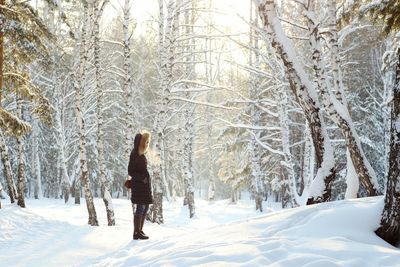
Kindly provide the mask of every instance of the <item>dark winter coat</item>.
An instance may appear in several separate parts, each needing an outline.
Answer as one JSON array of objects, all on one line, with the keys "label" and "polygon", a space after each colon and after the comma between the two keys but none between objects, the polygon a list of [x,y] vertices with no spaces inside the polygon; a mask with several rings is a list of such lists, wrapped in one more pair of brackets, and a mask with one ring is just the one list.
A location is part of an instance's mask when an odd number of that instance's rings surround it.
[{"label": "dark winter coat", "polygon": [[147,169],[147,160],[145,155],[138,155],[139,147],[142,136],[141,134],[136,134],[134,142],[134,147],[131,153],[128,168],[128,174],[132,177],[131,182],[131,190],[132,194],[131,197],[131,202],[137,204],[150,204],[153,202],[151,188],[151,179],[149,173]]}]

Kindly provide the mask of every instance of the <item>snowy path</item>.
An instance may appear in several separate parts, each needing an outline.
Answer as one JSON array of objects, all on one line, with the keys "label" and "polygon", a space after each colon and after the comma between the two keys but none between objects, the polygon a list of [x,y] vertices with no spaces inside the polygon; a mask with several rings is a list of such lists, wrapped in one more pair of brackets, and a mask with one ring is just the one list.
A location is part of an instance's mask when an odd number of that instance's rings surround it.
[{"label": "snowy path", "polygon": [[145,230],[152,238],[147,241],[132,241],[131,208],[127,200],[114,200],[117,217],[117,227],[109,227],[105,225],[105,216],[101,200],[96,200],[99,218],[103,224],[98,227],[87,227],[85,206],[64,205],[61,201],[50,200],[28,201],[29,209],[23,210],[8,205],[0,211],[0,266],[180,266],[191,266],[195,265],[212,266],[317,266],[325,267],[336,266],[400,266],[400,250],[394,248],[379,239],[372,232],[379,220],[379,211],[382,206],[381,197],[356,200],[335,202],[275,212],[270,210],[261,215],[253,211],[252,202],[242,202],[236,206],[228,205],[224,200],[210,204],[204,201],[197,201],[197,218],[191,220],[187,218],[187,209],[180,207],[180,202],[165,203],[166,224],[161,226],[147,223]]}]

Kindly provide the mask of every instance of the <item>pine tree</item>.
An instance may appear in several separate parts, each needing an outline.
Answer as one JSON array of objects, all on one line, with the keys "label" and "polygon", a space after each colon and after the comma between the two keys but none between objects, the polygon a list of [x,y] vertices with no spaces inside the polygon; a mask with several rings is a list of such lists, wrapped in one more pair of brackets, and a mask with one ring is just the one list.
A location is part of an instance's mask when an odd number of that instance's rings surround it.
[{"label": "pine tree", "polygon": [[[34,107],[31,113],[36,114],[38,118],[48,124],[52,124],[52,114],[54,110],[47,98],[43,96],[40,89],[31,82],[28,71],[24,67],[38,58],[44,60],[48,58],[47,49],[45,41],[51,39],[52,36],[35,11],[27,2],[23,2],[12,0],[7,1],[0,0],[0,112],[0,127],[4,129],[0,136],[0,150],[4,167],[4,172],[6,179],[11,202],[18,198],[18,203],[21,207],[25,207],[24,200],[24,194],[25,180],[23,168],[23,146],[21,137],[31,131],[31,126],[2,107],[1,102],[5,96],[14,93],[19,97],[32,101],[34,103]],[[3,133],[18,137],[19,138],[20,164],[18,168],[18,188],[19,194],[16,193],[11,165]]]}]

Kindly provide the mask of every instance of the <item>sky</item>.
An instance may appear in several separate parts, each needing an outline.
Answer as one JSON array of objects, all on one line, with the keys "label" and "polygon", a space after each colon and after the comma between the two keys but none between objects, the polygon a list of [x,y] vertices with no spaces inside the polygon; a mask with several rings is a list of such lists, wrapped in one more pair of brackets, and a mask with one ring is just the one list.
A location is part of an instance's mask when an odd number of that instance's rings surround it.
[{"label": "sky", "polygon": [[[248,17],[249,9],[249,1],[237,0],[233,1],[219,0],[212,0],[212,4],[215,10],[219,10],[214,15],[213,19],[216,25],[222,28],[226,28],[235,29],[235,31],[248,31],[248,25],[239,17]],[[158,14],[158,0],[132,0],[131,14],[132,18],[137,22],[136,30],[136,34],[141,34],[145,33],[146,22],[157,20]],[[105,20],[106,22],[119,14],[122,14],[122,9],[124,4],[124,0],[111,0],[110,5],[108,5],[105,11]]]}]

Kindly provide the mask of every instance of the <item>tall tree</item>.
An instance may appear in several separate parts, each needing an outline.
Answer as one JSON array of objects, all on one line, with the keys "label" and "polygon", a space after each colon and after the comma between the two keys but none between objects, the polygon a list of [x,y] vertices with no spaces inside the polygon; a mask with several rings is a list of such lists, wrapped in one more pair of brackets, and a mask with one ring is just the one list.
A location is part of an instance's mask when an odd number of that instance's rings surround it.
[{"label": "tall tree", "polygon": [[82,105],[83,93],[86,83],[86,72],[88,61],[88,46],[87,42],[89,38],[87,33],[89,25],[88,2],[83,1],[83,20],[81,34],[81,41],[79,49],[78,73],[76,81],[74,82],[75,88],[75,112],[76,118],[79,128],[79,147],[80,169],[80,179],[83,184],[87,208],[89,217],[87,223],[93,226],[98,226],[98,222],[92,194],[90,184],[87,160],[86,137],[86,132],[85,119],[82,110]]},{"label": "tall tree", "polygon": [[[14,93],[21,98],[30,100],[34,103],[34,107],[31,113],[36,114],[39,119],[49,124],[52,124],[52,114],[54,110],[47,99],[42,94],[41,90],[33,84],[29,76],[26,66],[37,58],[44,59],[48,59],[46,41],[52,38],[52,36],[35,11],[28,3],[13,0],[7,1],[2,0],[0,3],[1,18],[0,31],[0,103],[4,95]],[[10,160],[4,134],[20,137],[31,131],[31,126],[5,109],[0,105],[0,127],[4,128],[0,135],[0,151],[2,155],[2,160],[11,202],[14,202],[18,196],[15,188]],[[23,168],[19,168],[19,175],[18,188],[24,195],[25,179],[23,176]],[[20,141],[19,152],[20,150],[20,160],[23,161],[23,146]],[[19,197],[19,204],[24,207],[23,195]],[[7,47],[8,53],[4,53],[4,47]]]},{"label": "tall tree", "polygon": [[100,19],[108,0],[100,2],[94,2],[94,19],[93,24],[94,27],[93,31],[94,61],[96,76],[96,83],[97,105],[96,113],[97,125],[97,150],[99,170],[99,174],[103,199],[106,209],[108,225],[113,227],[115,224],[115,220],[114,211],[112,203],[112,198],[109,189],[109,184],[106,177],[106,172],[104,144],[104,114],[103,116],[104,99],[103,84],[101,63],[100,56],[101,58],[100,37]]}]

